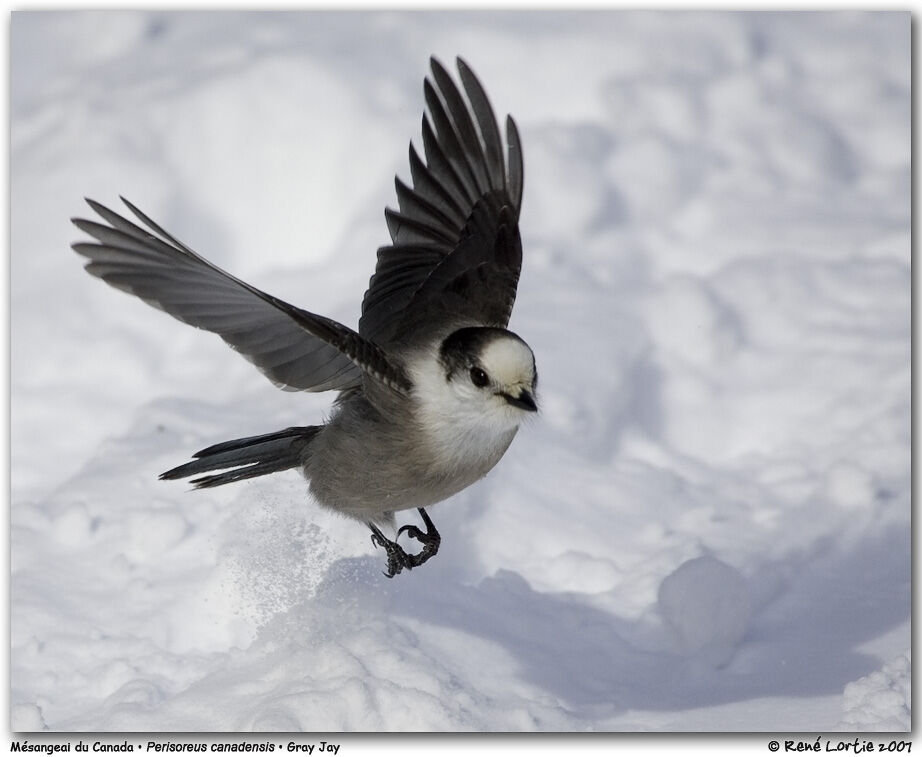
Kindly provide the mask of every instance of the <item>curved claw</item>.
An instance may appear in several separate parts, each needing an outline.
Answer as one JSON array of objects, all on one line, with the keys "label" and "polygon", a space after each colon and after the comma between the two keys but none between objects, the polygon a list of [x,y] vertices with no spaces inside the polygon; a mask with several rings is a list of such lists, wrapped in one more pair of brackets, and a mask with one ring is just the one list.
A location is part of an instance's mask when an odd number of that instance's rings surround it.
[{"label": "curved claw", "polygon": [[422,542],[424,540],[425,536],[419,528],[412,524],[408,524],[399,528],[395,537],[395,541],[399,538],[402,533],[407,532],[410,536],[410,537]]}]

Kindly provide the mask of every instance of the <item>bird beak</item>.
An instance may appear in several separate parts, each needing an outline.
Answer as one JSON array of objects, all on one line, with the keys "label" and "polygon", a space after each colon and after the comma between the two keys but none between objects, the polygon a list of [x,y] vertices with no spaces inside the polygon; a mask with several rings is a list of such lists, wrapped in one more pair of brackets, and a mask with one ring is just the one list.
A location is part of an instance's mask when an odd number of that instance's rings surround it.
[{"label": "bird beak", "polygon": [[509,394],[502,393],[503,398],[510,404],[521,409],[532,412],[536,412],[538,408],[535,400],[533,396],[528,390],[522,389],[517,398]]}]

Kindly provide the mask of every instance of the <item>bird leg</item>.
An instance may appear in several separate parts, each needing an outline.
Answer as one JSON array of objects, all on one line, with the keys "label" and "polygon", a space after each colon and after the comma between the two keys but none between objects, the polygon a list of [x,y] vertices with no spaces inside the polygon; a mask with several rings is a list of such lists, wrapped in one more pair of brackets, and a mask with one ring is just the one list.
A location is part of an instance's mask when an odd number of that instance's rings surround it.
[{"label": "bird leg", "polygon": [[409,570],[424,563],[437,554],[441,539],[440,535],[426,512],[423,508],[417,508],[427,529],[426,533],[412,525],[404,525],[397,532],[396,539],[405,531],[423,545],[423,549],[416,555],[409,554],[394,541],[387,539],[380,530],[371,521],[367,524],[372,532],[371,540],[375,547],[380,546],[386,548],[388,563],[385,577],[391,578],[398,574],[405,568]]}]

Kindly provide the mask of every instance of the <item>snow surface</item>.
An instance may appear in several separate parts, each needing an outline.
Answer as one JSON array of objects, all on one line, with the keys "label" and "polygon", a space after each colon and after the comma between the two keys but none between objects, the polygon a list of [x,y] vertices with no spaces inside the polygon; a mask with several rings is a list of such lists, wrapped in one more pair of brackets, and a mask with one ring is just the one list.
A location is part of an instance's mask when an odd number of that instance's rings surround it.
[{"label": "snow surface", "polygon": [[895,731],[909,731],[911,727],[911,653],[908,651],[887,663],[882,669],[846,686],[844,694],[845,702],[845,713],[839,728],[852,730]]},{"label": "snow surface", "polygon": [[[908,729],[909,723],[910,553],[910,21],[909,13],[226,13],[14,13],[11,36],[11,490],[11,714],[13,730],[744,730]],[[486,480],[434,509],[443,551],[426,567],[388,582],[364,528],[315,508],[294,472],[200,493],[156,476],[210,443],[322,419],[331,397],[281,393],[217,338],[184,326],[87,276],[68,245],[80,236],[67,219],[88,213],[83,195],[114,205],[121,193],[216,264],[285,299],[355,326],[377,246],[387,241],[382,208],[394,203],[393,174],[409,178],[406,145],[419,139],[423,78],[430,52],[449,62],[460,52],[481,76],[499,114],[514,113],[522,132],[526,162],[523,274],[512,324],[538,355],[541,411]]]}]

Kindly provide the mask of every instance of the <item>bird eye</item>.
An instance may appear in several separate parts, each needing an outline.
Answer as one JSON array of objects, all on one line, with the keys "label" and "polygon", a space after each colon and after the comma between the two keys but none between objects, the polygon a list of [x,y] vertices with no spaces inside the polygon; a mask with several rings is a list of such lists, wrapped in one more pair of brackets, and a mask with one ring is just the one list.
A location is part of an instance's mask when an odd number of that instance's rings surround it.
[{"label": "bird eye", "polygon": [[486,373],[480,368],[475,366],[470,369],[470,377],[473,384],[478,387],[484,387],[489,383],[489,379]]}]

